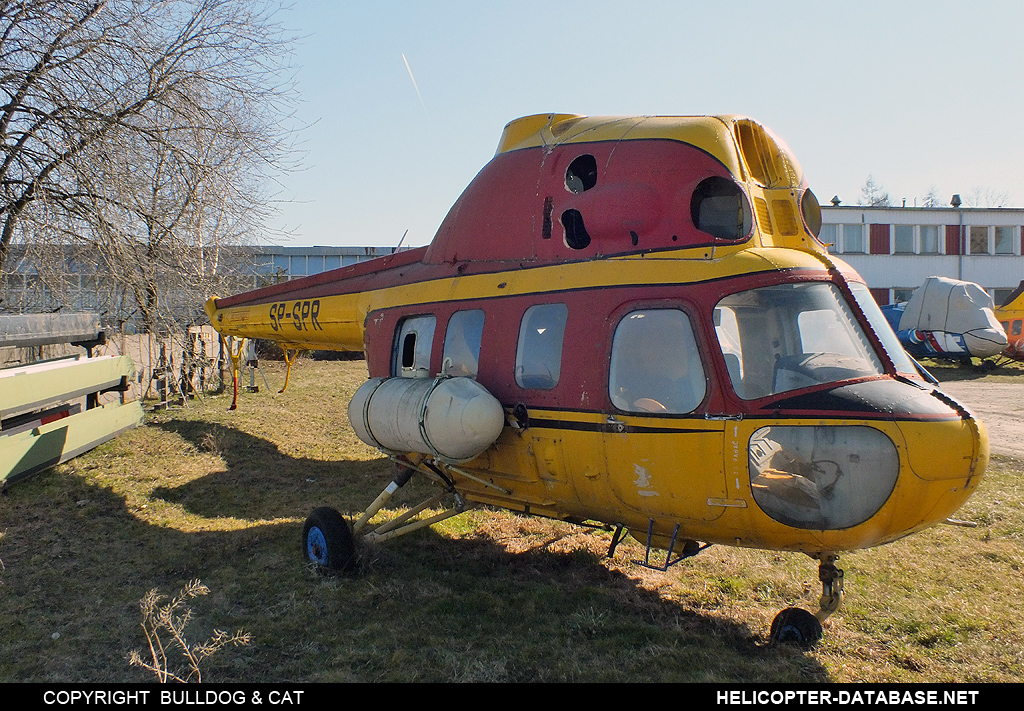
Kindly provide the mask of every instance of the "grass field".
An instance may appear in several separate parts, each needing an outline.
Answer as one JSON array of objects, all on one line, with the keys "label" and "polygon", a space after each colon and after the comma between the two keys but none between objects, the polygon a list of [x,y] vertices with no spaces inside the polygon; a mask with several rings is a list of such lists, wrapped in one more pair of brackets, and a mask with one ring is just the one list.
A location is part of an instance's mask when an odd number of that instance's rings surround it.
[{"label": "grass field", "polygon": [[[147,681],[155,677],[127,663],[129,651],[145,647],[138,602],[153,588],[169,595],[199,578],[212,592],[191,602],[190,639],[207,639],[215,628],[252,634],[251,646],[223,648],[204,663],[204,681],[758,681],[1021,681],[1024,676],[1024,625],[1018,612],[1024,605],[1024,462],[995,458],[979,491],[957,516],[978,522],[978,528],[939,527],[882,548],[843,555],[847,601],[825,625],[825,639],[811,651],[766,644],[771,618],[792,603],[813,609],[820,591],[816,563],[805,556],[715,547],[663,573],[632,564],[644,550],[630,539],[607,561],[608,534],[497,511],[477,510],[371,551],[356,576],[327,579],[305,567],[299,548],[303,520],[314,507],[329,504],[349,515],[361,510],[390,479],[390,463],[353,437],[345,413],[350,393],[367,377],[363,362],[298,362],[288,393],[245,394],[236,412],[228,412],[229,396],[210,396],[176,409],[148,415],[146,425],[71,462],[12,487],[0,500],[0,681]],[[393,502],[396,509],[425,490],[413,481]],[[271,385],[281,386],[284,373],[277,364],[265,363]]]}]

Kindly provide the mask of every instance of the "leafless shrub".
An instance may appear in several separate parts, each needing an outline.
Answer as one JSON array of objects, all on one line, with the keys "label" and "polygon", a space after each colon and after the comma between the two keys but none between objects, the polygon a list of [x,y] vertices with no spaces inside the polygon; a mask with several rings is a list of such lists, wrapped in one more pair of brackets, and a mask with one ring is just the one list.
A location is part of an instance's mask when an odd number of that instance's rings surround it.
[{"label": "leafless shrub", "polygon": [[[128,659],[130,665],[144,668],[154,673],[161,682],[202,682],[201,662],[226,646],[247,646],[251,641],[251,635],[240,630],[231,635],[217,628],[207,641],[196,643],[189,643],[185,635],[185,629],[194,616],[187,604],[189,600],[209,594],[209,589],[198,580],[192,580],[169,603],[160,604],[167,598],[156,589],[151,590],[139,601],[143,620],[140,624],[146,637],[149,653],[148,657],[144,657],[144,650],[131,650]],[[175,666],[168,654],[177,649],[184,659],[183,666]]]}]

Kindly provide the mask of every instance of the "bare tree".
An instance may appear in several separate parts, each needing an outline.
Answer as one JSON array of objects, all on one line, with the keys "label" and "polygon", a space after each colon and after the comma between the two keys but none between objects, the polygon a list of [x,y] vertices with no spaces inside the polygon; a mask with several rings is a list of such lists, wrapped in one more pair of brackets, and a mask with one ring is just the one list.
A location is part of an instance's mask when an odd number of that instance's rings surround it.
[{"label": "bare tree", "polygon": [[939,195],[937,187],[933,184],[929,189],[929,190],[922,200],[922,207],[944,207],[942,199]]},{"label": "bare tree", "polygon": [[286,72],[289,42],[274,21],[276,7],[246,0],[0,0],[0,223],[0,270],[15,240],[64,246],[84,242],[95,245],[97,257],[132,297],[148,329],[157,324],[161,293],[178,286],[202,289],[223,268],[222,245],[258,235],[268,211],[267,178],[284,167],[289,154],[284,120],[290,108],[291,88]]},{"label": "bare tree", "polygon": [[891,201],[888,193],[883,187],[876,183],[870,174],[861,189],[861,205],[874,206],[891,206]]},{"label": "bare tree", "polygon": [[964,204],[969,207],[1003,207],[1008,206],[1013,202],[1010,193],[989,187],[975,187],[972,191],[964,196]]}]

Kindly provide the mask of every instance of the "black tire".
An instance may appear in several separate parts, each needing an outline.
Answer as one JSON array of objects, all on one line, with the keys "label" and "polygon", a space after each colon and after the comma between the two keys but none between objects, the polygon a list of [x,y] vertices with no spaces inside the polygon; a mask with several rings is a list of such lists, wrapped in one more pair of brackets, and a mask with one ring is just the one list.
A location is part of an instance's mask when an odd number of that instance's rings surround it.
[{"label": "black tire", "polygon": [[791,607],[783,610],[773,620],[770,633],[770,641],[772,645],[783,643],[794,644],[805,647],[811,647],[820,640],[823,634],[821,624],[813,614],[800,608]]},{"label": "black tire", "polygon": [[302,539],[303,553],[306,560],[316,566],[319,571],[328,575],[335,575],[352,569],[355,563],[355,546],[350,527],[338,511],[330,507],[319,507],[312,512],[305,522]]}]

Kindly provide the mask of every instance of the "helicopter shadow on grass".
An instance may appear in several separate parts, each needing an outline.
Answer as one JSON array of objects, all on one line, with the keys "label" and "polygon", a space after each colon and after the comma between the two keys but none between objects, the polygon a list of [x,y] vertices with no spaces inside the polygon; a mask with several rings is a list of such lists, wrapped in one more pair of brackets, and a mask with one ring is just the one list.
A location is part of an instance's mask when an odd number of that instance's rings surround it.
[{"label": "helicopter shadow on grass", "polygon": [[[559,645],[610,645],[617,650],[638,645],[637,634],[663,654],[677,655],[691,665],[699,657],[708,679],[827,680],[826,672],[813,659],[794,649],[771,649],[745,625],[665,599],[622,572],[606,566],[589,548],[559,552],[541,544],[522,552],[511,552],[489,536],[474,534],[453,539],[428,528],[367,551],[360,574],[343,581],[351,601],[366,598],[368,607],[357,615],[342,605],[336,609],[337,619],[402,626],[410,617],[433,617],[431,626],[465,631],[467,621],[483,634],[474,653],[486,655],[511,630],[546,628],[552,632],[537,643],[554,654],[566,653]],[[158,487],[151,494],[201,516],[266,520],[284,517],[304,517],[317,506],[332,505],[349,516],[361,510],[389,480],[393,464],[384,458],[367,461],[325,461],[287,456],[271,441],[222,425],[183,420],[173,420],[156,425],[203,449],[216,442],[226,468],[175,487]],[[422,484],[399,490],[389,508],[415,503],[430,486]],[[545,670],[520,661],[512,680],[545,679]],[[288,524],[295,538],[294,561],[300,566],[300,524]],[[308,584],[308,577],[295,577],[296,589]],[[398,604],[392,598],[416,601],[414,606]],[[374,602],[380,589],[395,591]],[[338,603],[330,598],[324,613]],[[458,635],[448,642],[458,647]],[[359,636],[358,625],[349,634]]]},{"label": "helicopter shadow on grass", "polygon": [[228,426],[192,420],[174,419],[153,425],[179,436],[198,450],[218,454],[225,464],[225,470],[211,473],[179,486],[163,486],[153,489],[152,496],[181,506],[191,513],[211,518],[230,517],[251,520],[271,520],[283,517],[305,517],[315,507],[328,503],[342,509],[358,507],[361,497],[387,477],[392,465],[387,459],[328,461],[310,458],[296,458],[283,453],[274,442]]}]

